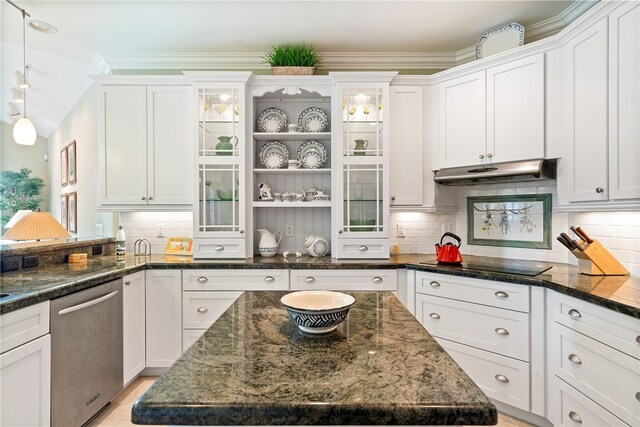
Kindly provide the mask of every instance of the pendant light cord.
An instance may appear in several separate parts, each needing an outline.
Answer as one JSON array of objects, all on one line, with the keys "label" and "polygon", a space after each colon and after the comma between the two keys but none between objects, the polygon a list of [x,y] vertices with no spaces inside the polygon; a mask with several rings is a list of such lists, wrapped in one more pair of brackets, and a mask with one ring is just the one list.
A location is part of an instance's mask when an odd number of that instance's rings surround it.
[{"label": "pendant light cord", "polygon": [[[10,0],[5,0],[10,4],[21,12],[23,21],[23,84],[26,79],[26,16],[30,17],[30,14],[26,12],[25,8],[22,8]],[[24,106],[23,111],[23,115],[26,119],[27,105],[26,94],[27,88],[24,88],[23,91]]]}]

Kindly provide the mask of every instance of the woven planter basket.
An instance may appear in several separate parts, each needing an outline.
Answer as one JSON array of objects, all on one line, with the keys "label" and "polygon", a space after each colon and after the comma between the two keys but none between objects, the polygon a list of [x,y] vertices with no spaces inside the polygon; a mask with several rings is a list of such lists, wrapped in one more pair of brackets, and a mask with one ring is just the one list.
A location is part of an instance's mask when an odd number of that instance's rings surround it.
[{"label": "woven planter basket", "polygon": [[280,67],[272,67],[273,73],[275,75],[313,75],[315,71],[315,67],[288,66],[287,66]]}]

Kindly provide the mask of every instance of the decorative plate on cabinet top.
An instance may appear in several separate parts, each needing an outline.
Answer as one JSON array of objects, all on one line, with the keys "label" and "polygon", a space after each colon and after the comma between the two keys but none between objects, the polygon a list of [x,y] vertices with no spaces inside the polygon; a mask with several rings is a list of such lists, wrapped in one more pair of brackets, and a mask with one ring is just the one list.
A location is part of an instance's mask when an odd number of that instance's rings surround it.
[{"label": "decorative plate on cabinet top", "polygon": [[327,130],[329,121],[326,113],[322,109],[315,107],[309,107],[300,114],[298,118],[298,124],[303,132],[323,132]]},{"label": "decorative plate on cabinet top", "polygon": [[289,150],[282,142],[276,141],[269,141],[263,145],[259,153],[259,161],[265,168],[272,169],[280,169],[287,165],[287,161],[289,160]]},{"label": "decorative plate on cabinet top", "polygon": [[482,37],[477,41],[475,52],[475,59],[477,60],[520,46],[524,46],[524,27],[517,23],[511,23],[493,29],[484,33]]},{"label": "decorative plate on cabinet top", "polygon": [[287,117],[285,113],[281,110],[275,107],[271,107],[264,110],[259,116],[257,122],[259,132],[285,132],[287,129]]},{"label": "decorative plate on cabinet top", "polygon": [[314,140],[310,140],[302,143],[297,152],[298,158],[300,161],[302,167],[308,169],[315,169],[320,168],[327,162],[327,149],[319,142]]}]

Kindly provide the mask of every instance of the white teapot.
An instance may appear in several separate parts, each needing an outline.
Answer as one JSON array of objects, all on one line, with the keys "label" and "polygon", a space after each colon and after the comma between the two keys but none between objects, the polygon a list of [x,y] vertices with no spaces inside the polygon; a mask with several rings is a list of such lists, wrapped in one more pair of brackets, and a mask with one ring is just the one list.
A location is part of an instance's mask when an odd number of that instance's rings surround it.
[{"label": "white teapot", "polygon": [[260,239],[258,245],[258,251],[261,256],[266,257],[272,257],[276,255],[280,241],[282,237],[282,233],[280,232],[272,233],[265,229],[258,229],[257,232],[260,233]]},{"label": "white teapot", "polygon": [[324,238],[320,236],[311,235],[305,238],[305,246],[307,251],[309,255],[316,257],[321,257],[327,255],[329,252],[329,245],[328,241]]}]

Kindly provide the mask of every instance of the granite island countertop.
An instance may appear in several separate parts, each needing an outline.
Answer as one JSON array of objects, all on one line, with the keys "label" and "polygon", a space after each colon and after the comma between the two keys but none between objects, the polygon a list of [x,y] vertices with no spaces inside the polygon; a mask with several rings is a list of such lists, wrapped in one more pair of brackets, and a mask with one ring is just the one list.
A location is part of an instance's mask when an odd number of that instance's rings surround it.
[{"label": "granite island countertop", "polygon": [[315,336],[301,332],[288,316],[278,299],[287,292],[244,292],[236,301],[132,407],[132,421],[137,424],[210,425],[375,425],[388,424],[417,425],[491,425],[497,422],[496,408],[473,382],[446,353],[391,292],[350,292],[356,299],[345,321],[332,333]]},{"label": "granite island countertop", "polygon": [[[468,270],[454,266],[430,265],[421,263],[435,261],[435,255],[418,254],[393,256],[387,260],[337,260],[327,257],[316,258],[304,255],[300,260],[291,255],[286,261],[281,256],[270,258],[257,258],[242,260],[195,260],[190,257],[177,257],[158,255],[137,257],[129,255],[123,260],[117,260],[115,256],[105,256],[91,257],[85,265],[61,264],[44,267],[38,267],[0,275],[0,292],[12,294],[8,297],[0,298],[0,314],[4,314],[24,307],[72,293],[138,271],[149,269],[381,269],[405,268],[413,270],[545,287],[640,319],[640,278],[627,276],[588,276],[579,273],[576,266],[556,263],[543,263],[553,268],[534,277],[530,277],[486,271]],[[510,265],[514,266],[542,264],[537,262],[474,256],[463,254],[465,260],[478,264]]]}]

